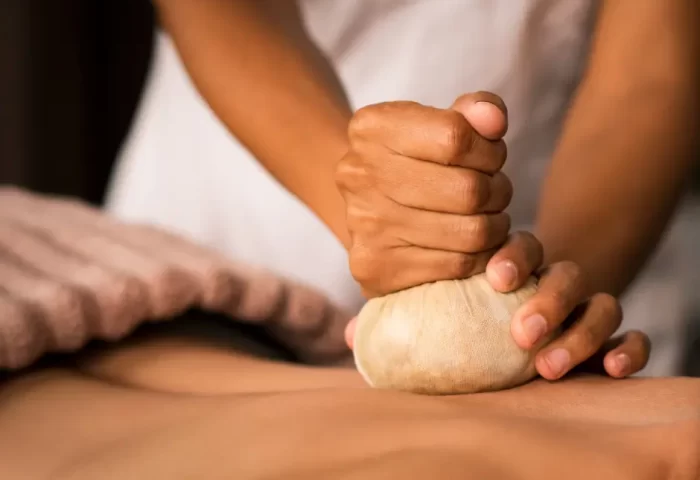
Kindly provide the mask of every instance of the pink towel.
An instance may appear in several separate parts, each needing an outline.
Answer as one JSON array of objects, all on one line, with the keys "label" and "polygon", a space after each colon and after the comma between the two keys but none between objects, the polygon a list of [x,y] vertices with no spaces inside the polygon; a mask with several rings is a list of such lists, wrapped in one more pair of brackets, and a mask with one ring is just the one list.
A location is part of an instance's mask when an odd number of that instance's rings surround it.
[{"label": "pink towel", "polygon": [[334,363],[350,356],[343,339],[343,330],[351,316],[333,305],[319,292],[259,269],[235,262],[217,253],[172,234],[150,226],[122,223],[77,200],[37,195],[11,187],[0,187],[0,368],[16,369],[28,366],[45,353],[75,351],[92,339],[119,340],[145,321],[166,321],[193,307],[228,315],[232,320],[261,325],[274,338],[287,347],[303,361],[311,363]]}]

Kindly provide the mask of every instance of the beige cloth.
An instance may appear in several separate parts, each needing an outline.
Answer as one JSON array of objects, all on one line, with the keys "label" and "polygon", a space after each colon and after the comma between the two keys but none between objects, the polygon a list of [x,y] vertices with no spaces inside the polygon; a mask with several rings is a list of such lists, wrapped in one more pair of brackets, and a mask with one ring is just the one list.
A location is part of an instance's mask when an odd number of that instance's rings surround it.
[{"label": "beige cloth", "polygon": [[329,303],[325,296],[314,290],[259,269],[236,263],[184,239],[152,227],[122,223],[83,203],[72,199],[41,196],[10,187],[0,187],[0,368],[21,368],[29,365],[45,353],[77,350],[93,339],[119,340],[144,322],[170,319],[193,307],[220,313],[240,321],[262,325],[273,338],[286,346],[303,361],[314,363],[334,363],[350,356],[342,335],[350,315]]}]

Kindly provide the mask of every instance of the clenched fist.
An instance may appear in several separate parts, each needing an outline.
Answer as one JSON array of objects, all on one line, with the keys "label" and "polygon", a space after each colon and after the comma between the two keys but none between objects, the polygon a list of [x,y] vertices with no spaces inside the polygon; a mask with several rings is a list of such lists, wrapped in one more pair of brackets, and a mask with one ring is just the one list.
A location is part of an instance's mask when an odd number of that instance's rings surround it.
[{"label": "clenched fist", "polygon": [[[410,102],[390,102],[365,107],[355,114],[349,126],[350,149],[337,166],[336,181],[347,205],[347,223],[351,238],[349,253],[351,271],[368,297],[381,295],[423,283],[447,279],[464,278],[484,271],[489,258],[508,240],[510,220],[504,211],[512,198],[512,187],[508,178],[500,171],[506,159],[507,150],[502,138],[507,129],[507,114],[503,101],[491,93],[476,93],[462,96],[448,109],[433,108]],[[540,244],[530,235],[518,235],[513,240],[519,244],[518,252],[533,251],[531,255],[518,254],[526,264],[519,269],[510,262],[504,265],[504,273],[512,277],[531,272],[541,260]]]},{"label": "clenched fist", "polygon": [[[543,266],[543,247],[532,234],[524,232],[509,234],[510,220],[503,211],[511,200],[513,186],[500,170],[506,160],[506,148],[502,139],[507,127],[506,109],[501,99],[489,93],[476,93],[460,97],[450,109],[442,110],[408,102],[393,102],[369,106],[357,112],[349,127],[350,149],[337,166],[337,182],[347,204],[347,223],[351,238],[349,256],[352,273],[368,297],[378,296],[427,282],[468,277],[484,271],[491,285],[498,291],[507,292],[519,288],[531,274],[539,277],[538,291],[517,310],[511,323],[511,331],[515,341],[522,349],[531,349],[544,337],[563,327],[555,339],[537,354],[536,367],[541,376],[551,380],[559,379],[577,365],[589,364],[615,377],[624,377],[640,370],[649,358],[649,338],[641,332],[633,331],[611,339],[620,325],[622,315],[618,300],[604,293],[591,294],[586,276],[575,262],[563,261]],[[355,321],[351,321],[346,330],[348,344],[352,349]]]}]

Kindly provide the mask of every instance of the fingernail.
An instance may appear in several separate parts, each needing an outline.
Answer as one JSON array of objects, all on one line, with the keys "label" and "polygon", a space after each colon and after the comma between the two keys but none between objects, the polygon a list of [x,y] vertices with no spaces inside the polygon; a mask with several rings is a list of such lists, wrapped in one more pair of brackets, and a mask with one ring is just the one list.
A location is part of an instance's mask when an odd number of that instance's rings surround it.
[{"label": "fingernail", "polygon": [[631,359],[627,354],[621,353],[616,355],[614,361],[620,375],[624,375],[628,373],[631,366]]},{"label": "fingernail", "polygon": [[498,115],[502,115],[502,111],[498,106],[491,102],[485,101],[479,101],[474,103],[471,107],[472,110],[488,114]]},{"label": "fingernail", "polygon": [[523,319],[523,331],[529,342],[534,345],[543,337],[547,329],[547,325],[546,321],[542,315],[536,314]]},{"label": "fingernail", "polygon": [[496,264],[493,268],[496,274],[502,283],[506,288],[511,288],[515,283],[517,279],[518,273],[517,268],[512,261],[503,261]]},{"label": "fingernail", "polygon": [[500,138],[504,135],[506,128],[506,120],[503,113],[498,106],[486,101],[479,101],[467,107],[466,117],[479,134],[491,140],[496,140]]},{"label": "fingernail", "polygon": [[548,365],[552,374],[557,378],[561,376],[567,369],[569,365],[570,361],[570,355],[567,350],[562,348],[558,348],[549,352],[545,358]]}]

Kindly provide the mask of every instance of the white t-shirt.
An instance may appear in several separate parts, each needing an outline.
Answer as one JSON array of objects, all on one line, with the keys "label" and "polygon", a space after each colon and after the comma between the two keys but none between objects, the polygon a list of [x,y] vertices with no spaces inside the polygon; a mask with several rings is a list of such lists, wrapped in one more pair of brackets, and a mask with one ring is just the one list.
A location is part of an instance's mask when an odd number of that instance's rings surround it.
[{"label": "white t-shirt", "polygon": [[[597,3],[590,0],[300,0],[303,17],[310,35],[335,66],[354,108],[389,100],[412,100],[438,107],[448,107],[459,94],[486,89],[502,96],[509,108],[509,157],[504,170],[514,182],[515,194],[509,211],[517,228],[530,228],[533,222],[539,188],[560,130],[562,120],[584,66]],[[222,125],[193,87],[167,34],[158,32],[154,61],[135,123],[120,156],[110,190],[108,208],[125,219],[155,223],[217,248],[234,258],[256,264],[324,290],[339,305],[356,311],[365,303],[348,269],[346,253],[327,228],[299,201],[274,180]],[[671,346],[679,338],[684,305],[679,274],[667,265],[679,256],[667,253],[661,268],[652,268],[629,299],[626,311]],[[669,349],[647,371],[653,374],[673,372],[679,352]],[[649,315],[649,309],[665,302],[663,317]]]}]

